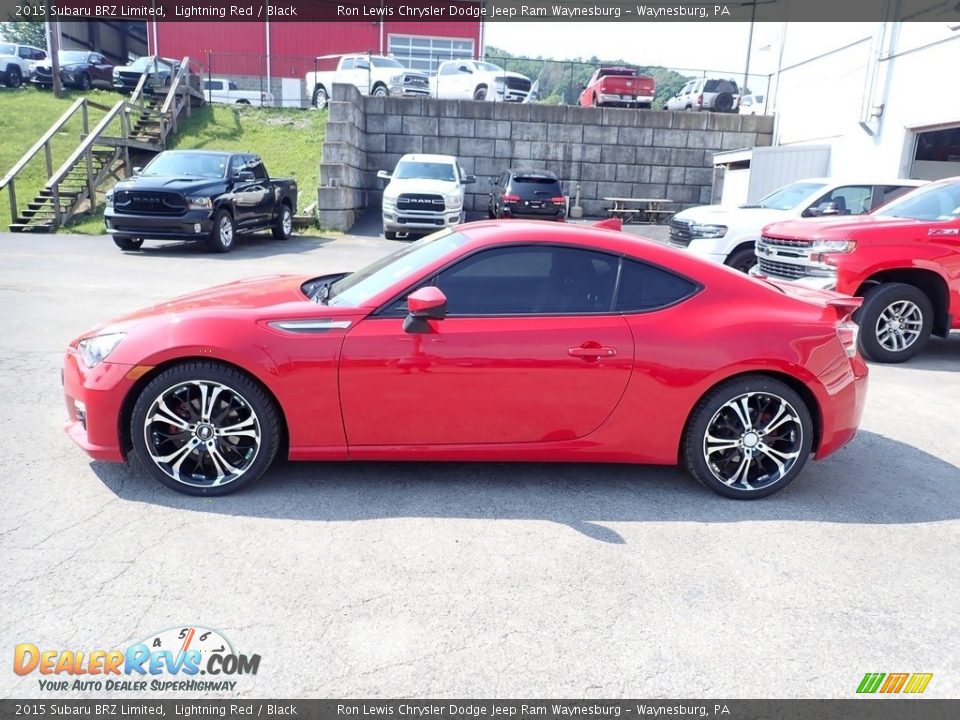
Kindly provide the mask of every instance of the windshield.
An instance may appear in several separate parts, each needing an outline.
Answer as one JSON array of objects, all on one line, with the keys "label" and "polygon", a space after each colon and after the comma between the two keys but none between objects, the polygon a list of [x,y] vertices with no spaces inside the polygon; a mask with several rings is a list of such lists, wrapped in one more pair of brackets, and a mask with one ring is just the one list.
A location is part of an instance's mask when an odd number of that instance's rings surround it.
[{"label": "windshield", "polygon": [[145,167],[141,175],[148,176],[180,177],[184,176],[195,177],[224,178],[229,155],[223,154],[186,152],[166,152],[159,155]]},{"label": "windshield", "polygon": [[783,187],[760,200],[756,206],[769,209],[786,210],[794,209],[813,193],[825,187],[825,183],[796,182]]},{"label": "windshield", "polygon": [[372,298],[399,281],[410,277],[450,252],[464,245],[469,240],[466,236],[448,229],[437,232],[392,253],[335,283],[330,290],[330,305],[363,306]]},{"label": "windshield", "polygon": [[15,55],[16,53],[14,45],[10,44],[0,43],[0,54],[5,55]]},{"label": "windshield", "polygon": [[383,68],[404,68],[404,66],[398,61],[392,58],[380,57],[372,57],[371,62],[374,67]]},{"label": "windshield", "polygon": [[475,64],[478,69],[488,72],[500,73],[504,70],[500,67],[491,63],[483,62],[476,62]]},{"label": "windshield", "polygon": [[79,63],[83,63],[87,62],[88,53],[80,51],[62,51],[58,54],[59,62],[62,64]]},{"label": "windshield", "polygon": [[880,216],[906,218],[925,221],[952,220],[960,218],[960,182],[954,181],[948,184],[932,184],[911,192],[886,205],[874,214]]},{"label": "windshield", "polygon": [[[128,67],[132,70],[140,71],[141,72],[153,66],[155,60],[151,57],[147,56],[138,59],[131,63]],[[170,65],[162,59],[157,59],[158,68],[168,69]]]},{"label": "windshield", "polygon": [[452,182],[456,180],[454,173],[454,167],[452,164],[432,162],[418,162],[409,161],[399,163],[393,175],[394,179],[426,179],[446,181]]}]

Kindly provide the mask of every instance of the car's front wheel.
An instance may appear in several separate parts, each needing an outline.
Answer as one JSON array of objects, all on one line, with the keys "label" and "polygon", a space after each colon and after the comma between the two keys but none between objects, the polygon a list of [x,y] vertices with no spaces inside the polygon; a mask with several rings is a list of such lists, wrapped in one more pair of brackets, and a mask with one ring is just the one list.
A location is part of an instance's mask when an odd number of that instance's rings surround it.
[{"label": "car's front wheel", "polygon": [[749,273],[750,269],[757,264],[756,252],[753,247],[739,249],[731,254],[726,261],[726,265],[744,273]]},{"label": "car's front wheel", "polygon": [[293,218],[291,210],[286,204],[282,204],[273,228],[272,233],[274,238],[280,240],[285,240],[291,237],[293,226]]},{"label": "car's front wheel", "polygon": [[280,420],[273,402],[259,384],[236,369],[209,362],[189,362],[168,369],[149,382],[136,399],[131,419],[130,432],[134,453],[139,461],[155,478],[168,487],[186,494],[212,496],[230,493],[254,481],[262,475],[274,460],[279,446]]},{"label": "car's front wheel", "polygon": [[132,238],[114,235],[113,240],[116,246],[122,250],[127,251],[133,251],[138,250],[142,247],[144,240],[141,238]]},{"label": "car's front wheel", "polygon": [[21,86],[23,78],[22,73],[19,67],[13,66],[8,70],[6,84],[10,88],[17,88]]},{"label": "car's front wheel", "polygon": [[690,474],[709,489],[727,497],[739,499],[757,499],[775,493],[790,483],[801,471],[812,449],[813,425],[809,408],[799,394],[783,382],[766,376],[757,375],[736,378],[713,389],[699,402],[690,418],[684,435],[682,452],[683,462]]},{"label": "car's front wheel", "polygon": [[79,85],[80,90],[89,91],[92,87],[91,77],[86,73],[82,73],[80,78]]},{"label": "car's front wheel", "polygon": [[857,314],[856,319],[860,327],[859,338],[861,352],[870,360],[886,363],[897,363],[907,361],[928,342],[933,326],[933,306],[926,294],[914,286],[902,283],[887,283],[872,289],[866,293],[863,304]]},{"label": "car's front wheel", "polygon": [[209,249],[216,252],[225,253],[230,251],[234,245],[235,235],[234,221],[230,213],[222,209],[215,214],[213,229],[207,243]]}]

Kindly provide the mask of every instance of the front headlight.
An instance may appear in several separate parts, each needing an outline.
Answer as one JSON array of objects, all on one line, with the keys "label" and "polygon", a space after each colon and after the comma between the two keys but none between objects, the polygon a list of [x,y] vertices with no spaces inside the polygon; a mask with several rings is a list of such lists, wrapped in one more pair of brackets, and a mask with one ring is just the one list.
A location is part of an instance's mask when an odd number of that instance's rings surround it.
[{"label": "front headlight", "polygon": [[445,195],[444,198],[447,209],[459,209],[462,205],[463,199],[457,194],[452,195]]},{"label": "front headlight", "polygon": [[854,250],[856,242],[847,240],[816,240],[810,248],[811,253],[848,253]]},{"label": "front headlight", "polygon": [[389,196],[384,195],[382,203],[385,210],[391,210],[395,209],[396,203],[397,198]]},{"label": "front headlight", "polygon": [[402,84],[404,75],[400,74],[394,76],[389,79],[389,83],[392,85],[398,85]]},{"label": "front headlight", "polygon": [[113,207],[114,203],[114,190],[109,190],[105,196],[105,205],[108,207]]},{"label": "front headlight", "polygon": [[100,364],[123,340],[125,333],[118,332],[116,333],[108,333],[86,338],[79,341],[77,347],[82,361],[87,368],[92,368]]},{"label": "front headlight", "polygon": [[207,197],[188,197],[188,205],[190,209],[211,209],[212,206],[211,199]]},{"label": "front headlight", "polygon": [[725,236],[728,230],[728,226],[707,224],[690,224],[690,232],[692,238],[721,238]]}]

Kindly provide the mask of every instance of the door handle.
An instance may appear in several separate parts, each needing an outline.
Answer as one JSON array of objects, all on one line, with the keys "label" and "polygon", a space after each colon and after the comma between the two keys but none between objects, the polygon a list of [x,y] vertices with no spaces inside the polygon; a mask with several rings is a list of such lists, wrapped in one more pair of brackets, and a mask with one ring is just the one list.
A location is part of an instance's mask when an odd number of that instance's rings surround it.
[{"label": "door handle", "polygon": [[584,343],[583,345],[567,349],[568,355],[588,359],[595,359],[601,357],[614,357],[617,353],[616,348],[608,346],[602,346],[597,343]]}]

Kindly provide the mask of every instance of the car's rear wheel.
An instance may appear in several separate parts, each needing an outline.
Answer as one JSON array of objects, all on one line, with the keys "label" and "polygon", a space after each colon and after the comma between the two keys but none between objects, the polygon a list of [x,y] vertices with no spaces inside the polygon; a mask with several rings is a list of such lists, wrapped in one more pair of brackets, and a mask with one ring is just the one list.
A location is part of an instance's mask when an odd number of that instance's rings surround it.
[{"label": "car's rear wheel", "polygon": [[727,265],[735,269],[744,273],[748,273],[752,267],[757,264],[756,253],[754,248],[743,248],[736,251],[729,256],[726,262]]},{"label": "car's rear wheel", "polygon": [[132,238],[114,235],[113,240],[116,246],[122,250],[127,251],[132,251],[139,250],[142,246],[144,241],[143,238]]},{"label": "car's rear wheel", "polygon": [[866,293],[863,304],[855,317],[860,326],[859,339],[861,352],[870,360],[886,363],[900,363],[909,359],[926,344],[931,334],[933,323],[933,306],[926,294],[914,286],[902,283],[887,283],[872,289]]},{"label": "car's rear wheel", "polygon": [[318,86],[314,91],[313,98],[313,105],[319,109],[323,109],[327,107],[328,103],[328,95],[326,91],[323,87]]},{"label": "car's rear wheel", "polygon": [[711,391],[699,402],[690,418],[683,440],[682,457],[687,470],[697,480],[708,488],[727,497],[739,499],[756,499],[775,493],[787,485],[799,474],[812,449],[813,425],[809,408],[798,393],[781,381],[765,376],[758,375],[738,378],[722,384]]},{"label": "car's rear wheel", "polygon": [[217,211],[214,220],[213,228],[207,242],[208,248],[215,252],[225,253],[230,251],[234,245],[235,235],[234,221],[230,213],[223,209]]},{"label": "car's rear wheel", "polygon": [[168,487],[186,494],[212,496],[230,493],[254,481],[262,475],[274,460],[280,441],[280,419],[273,402],[259,384],[237,370],[209,362],[190,362],[170,368],[153,379],[139,394],[132,413],[130,431],[135,457],[154,477]]},{"label": "car's rear wheel", "polygon": [[280,240],[285,240],[291,237],[293,226],[293,218],[291,210],[286,204],[282,204],[273,228],[272,233],[274,238]]}]

